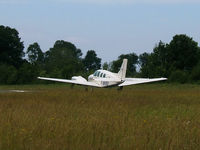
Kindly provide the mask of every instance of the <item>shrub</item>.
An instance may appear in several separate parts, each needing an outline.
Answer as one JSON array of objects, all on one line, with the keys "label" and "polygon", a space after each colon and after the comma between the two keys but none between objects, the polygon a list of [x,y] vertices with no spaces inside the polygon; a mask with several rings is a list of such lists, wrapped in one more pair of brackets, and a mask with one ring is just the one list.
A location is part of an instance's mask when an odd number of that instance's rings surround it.
[{"label": "shrub", "polygon": [[200,80],[200,63],[195,67],[194,67],[190,76],[190,80],[195,81],[196,81]]},{"label": "shrub", "polygon": [[188,77],[186,72],[178,70],[177,70],[173,72],[172,72],[169,78],[170,83],[171,82],[184,83],[186,83],[188,81]]},{"label": "shrub", "polygon": [[15,67],[10,65],[4,64],[0,64],[0,84],[15,84],[17,79],[17,71]]}]

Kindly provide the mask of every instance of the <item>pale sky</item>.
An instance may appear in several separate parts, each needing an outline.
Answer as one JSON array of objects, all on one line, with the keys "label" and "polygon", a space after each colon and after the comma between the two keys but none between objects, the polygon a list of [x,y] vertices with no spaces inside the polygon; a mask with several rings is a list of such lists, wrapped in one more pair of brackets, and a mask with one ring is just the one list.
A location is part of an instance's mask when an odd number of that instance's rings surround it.
[{"label": "pale sky", "polygon": [[200,0],[0,0],[0,25],[9,26],[17,29],[26,47],[34,42],[38,42],[44,52],[45,51],[52,47],[56,40],[64,40],[74,43],[76,47],[81,49],[84,55],[86,54],[87,50],[95,50],[103,62],[115,60],[119,55],[134,52],[138,54],[145,52],[152,52],[155,45],[157,43],[161,40],[168,43],[175,34],[186,34],[191,37],[200,44]]}]

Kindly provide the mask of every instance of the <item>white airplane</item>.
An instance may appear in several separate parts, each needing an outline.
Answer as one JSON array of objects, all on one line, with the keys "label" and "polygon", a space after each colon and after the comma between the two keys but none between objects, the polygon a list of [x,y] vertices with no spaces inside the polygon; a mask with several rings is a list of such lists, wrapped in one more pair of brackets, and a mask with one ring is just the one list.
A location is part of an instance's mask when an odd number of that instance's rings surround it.
[{"label": "white airplane", "polygon": [[71,80],[61,79],[52,78],[38,77],[38,79],[45,80],[61,82],[69,83],[74,84],[87,86],[98,87],[105,88],[103,87],[117,86],[121,89],[125,86],[139,84],[153,82],[165,80],[167,80],[167,78],[156,78],[152,79],[146,78],[126,78],[127,63],[128,61],[127,59],[123,59],[123,62],[120,69],[118,73],[113,73],[109,71],[105,70],[98,70],[93,74],[92,74],[88,77],[88,81],[84,78],[81,76],[73,76]]}]

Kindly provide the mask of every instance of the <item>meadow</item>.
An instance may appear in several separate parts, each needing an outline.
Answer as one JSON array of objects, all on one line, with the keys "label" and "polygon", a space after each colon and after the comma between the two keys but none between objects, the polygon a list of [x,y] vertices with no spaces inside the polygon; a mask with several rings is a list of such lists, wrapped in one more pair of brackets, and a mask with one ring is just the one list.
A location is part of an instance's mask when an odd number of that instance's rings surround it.
[{"label": "meadow", "polygon": [[[96,88],[92,90],[85,91],[84,87],[75,86],[72,90],[69,85],[61,84],[53,84],[51,85],[1,86],[0,87],[0,100],[0,150],[92,150],[167,150],[172,149],[184,150],[189,149],[193,150],[200,149],[200,85],[193,85],[187,84],[183,85],[163,84],[148,84],[126,87],[121,91],[117,91],[116,88],[100,89]],[[23,93],[5,92],[10,89],[26,90],[27,92]]]}]

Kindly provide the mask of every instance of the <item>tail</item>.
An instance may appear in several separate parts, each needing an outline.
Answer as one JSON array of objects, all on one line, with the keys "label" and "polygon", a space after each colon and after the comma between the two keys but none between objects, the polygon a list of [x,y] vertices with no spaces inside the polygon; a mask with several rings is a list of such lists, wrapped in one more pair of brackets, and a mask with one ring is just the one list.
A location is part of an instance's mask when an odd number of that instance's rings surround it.
[{"label": "tail", "polygon": [[122,63],[119,73],[118,71],[118,75],[122,81],[123,80],[124,80],[126,76],[127,64],[128,60],[127,59],[123,59],[123,63]]}]

